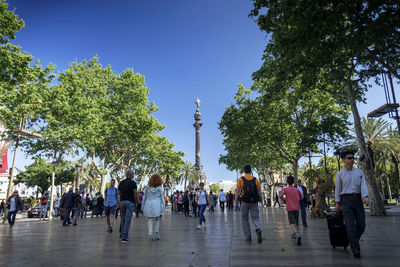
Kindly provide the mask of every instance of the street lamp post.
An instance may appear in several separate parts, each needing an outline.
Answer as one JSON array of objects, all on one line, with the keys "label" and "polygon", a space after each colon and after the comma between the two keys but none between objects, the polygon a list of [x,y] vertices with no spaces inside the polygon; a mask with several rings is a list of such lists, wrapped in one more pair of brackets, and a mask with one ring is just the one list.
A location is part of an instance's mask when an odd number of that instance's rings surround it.
[{"label": "street lamp post", "polygon": [[[14,153],[13,157],[13,161],[10,175],[9,180],[7,193],[6,200],[7,201],[12,194],[13,186],[13,180],[15,172],[15,168],[16,158],[18,148],[20,139],[20,136],[25,136],[31,138],[42,138],[42,135],[28,131],[24,129],[23,128],[25,123],[24,120],[21,120],[20,125],[20,129],[13,130],[13,131],[16,135],[16,141]],[[8,210],[7,208],[5,212],[4,211],[3,223],[6,223],[7,220]]]}]

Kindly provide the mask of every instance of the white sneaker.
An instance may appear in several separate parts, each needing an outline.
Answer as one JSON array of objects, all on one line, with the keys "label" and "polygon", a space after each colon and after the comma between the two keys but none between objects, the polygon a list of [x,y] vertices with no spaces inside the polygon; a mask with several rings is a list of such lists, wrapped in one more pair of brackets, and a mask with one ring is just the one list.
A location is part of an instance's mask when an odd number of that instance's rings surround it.
[{"label": "white sneaker", "polygon": [[197,227],[197,229],[201,229],[203,227],[199,224]]}]

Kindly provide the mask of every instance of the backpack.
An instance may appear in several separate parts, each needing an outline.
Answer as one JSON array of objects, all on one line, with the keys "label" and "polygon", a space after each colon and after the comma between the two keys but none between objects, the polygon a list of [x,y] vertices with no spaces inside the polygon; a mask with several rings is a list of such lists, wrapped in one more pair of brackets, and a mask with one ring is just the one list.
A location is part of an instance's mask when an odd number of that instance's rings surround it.
[{"label": "backpack", "polygon": [[243,181],[243,189],[244,193],[242,197],[241,198],[242,201],[250,203],[254,203],[259,201],[258,189],[257,188],[256,179],[254,176],[253,179],[249,181],[250,180],[245,179],[245,177],[241,177]]}]

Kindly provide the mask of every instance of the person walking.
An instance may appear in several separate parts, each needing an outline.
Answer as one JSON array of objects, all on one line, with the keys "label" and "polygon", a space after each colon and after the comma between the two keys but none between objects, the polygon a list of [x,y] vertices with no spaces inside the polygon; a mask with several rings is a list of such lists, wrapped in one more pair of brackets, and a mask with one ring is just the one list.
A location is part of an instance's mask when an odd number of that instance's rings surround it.
[{"label": "person walking", "polygon": [[[302,197],[299,201],[301,211],[302,221],[304,227],[308,227],[307,221],[306,218],[307,214],[306,212],[306,208],[308,204],[308,195],[306,187],[301,184],[301,179],[298,179],[297,182],[297,188],[300,192],[302,196]],[[297,224],[298,226],[298,222],[297,220]]]},{"label": "person walking", "polygon": [[83,208],[82,197],[80,194],[80,190],[78,189],[75,190],[75,195],[73,209],[73,226],[77,226],[78,219],[80,216],[80,212]]},{"label": "person walking", "polygon": [[57,195],[55,199],[54,200],[54,219],[57,219],[58,215],[59,217],[59,212],[60,204],[61,200],[60,193],[57,193]]},{"label": "person walking", "polygon": [[2,199],[1,201],[0,208],[0,217],[3,216],[5,208],[5,203]]},{"label": "person walking", "polygon": [[283,188],[279,193],[280,198],[283,199],[283,196],[287,197],[286,198],[286,209],[288,216],[289,224],[291,225],[292,233],[291,239],[295,239],[298,246],[302,245],[301,244],[301,237],[299,233],[297,232],[296,225],[298,221],[300,206],[300,200],[303,198],[301,193],[297,188],[293,187],[294,181],[295,180],[293,176],[289,176],[288,175],[287,180],[288,187]]},{"label": "person walking", "polygon": [[251,166],[247,165],[244,168],[245,175],[238,179],[236,193],[236,199],[241,198],[242,226],[245,237],[247,242],[251,242],[251,233],[249,221],[249,212],[251,215],[252,222],[256,230],[258,244],[262,242],[262,234],[261,225],[259,217],[258,202],[261,201],[262,196],[261,193],[261,186],[257,178],[252,175]]},{"label": "person walking", "polygon": [[223,193],[223,189],[221,189],[218,197],[219,199],[220,206],[222,213],[224,210],[226,198],[226,195],[224,191]]},{"label": "person walking", "polygon": [[212,191],[210,191],[209,200],[209,209],[208,207],[209,212],[214,212],[216,204],[216,200],[215,196]]},{"label": "person walking", "polygon": [[13,194],[9,198],[7,202],[8,213],[7,217],[9,224],[9,230],[12,231],[13,231],[13,227],[15,223],[16,213],[17,215],[18,210],[22,211],[23,209],[23,205],[21,200],[19,196],[19,194],[17,190],[14,190]]},{"label": "person walking", "polygon": [[103,216],[104,204],[104,199],[101,193],[99,193],[99,195],[97,199],[97,214],[96,216],[97,218],[99,214],[101,218]]},{"label": "person walking", "polygon": [[98,195],[100,194],[96,193],[95,194],[95,195],[92,199],[91,204],[92,208],[92,212],[91,217],[92,217],[92,219],[95,214],[97,218],[98,215],[97,200],[99,196]]},{"label": "person walking", "polygon": [[275,201],[274,206],[275,208],[276,204],[278,204],[280,208],[281,206],[281,204],[280,203],[278,194],[276,192],[275,197]]},{"label": "person walking", "polygon": [[137,218],[138,218],[140,213],[144,214],[143,213],[142,208],[143,192],[140,191],[138,194],[138,203],[136,203],[135,213]]},{"label": "person walking", "polygon": [[131,221],[132,216],[135,209],[135,203],[138,203],[137,188],[136,182],[132,180],[133,178],[133,171],[129,169],[126,173],[126,178],[120,182],[118,187],[118,191],[120,195],[121,207],[121,220],[120,229],[121,243],[124,244],[128,243],[128,237]]},{"label": "person walking", "polygon": [[204,183],[202,182],[200,182],[199,186],[201,187],[200,188],[196,195],[196,199],[197,205],[199,209],[199,214],[200,218],[199,219],[199,223],[197,227],[197,229],[202,229],[202,223],[205,228],[206,226],[206,220],[204,215],[204,211],[205,211],[207,206],[209,202],[209,196],[207,192],[204,188]]},{"label": "person walking", "polygon": [[198,215],[197,208],[197,204],[196,200],[197,188],[196,191],[191,193],[192,201],[192,213],[194,217],[197,217]]},{"label": "person walking", "polygon": [[154,174],[149,178],[148,186],[145,191],[143,196],[142,205],[144,216],[148,217],[149,221],[148,222],[148,236],[151,241],[160,239],[159,230],[160,219],[165,209],[165,200],[163,192],[164,192],[162,184],[162,179],[158,174]]},{"label": "person walking", "polygon": [[111,179],[110,183],[110,187],[106,189],[104,193],[105,197],[104,203],[107,226],[108,226],[107,232],[112,233],[113,229],[114,218],[116,210],[118,199],[118,191],[115,187],[115,180]]},{"label": "person walking", "polygon": [[78,195],[73,192],[73,188],[71,187],[68,192],[69,193],[66,193],[61,201],[60,209],[61,208],[62,208],[66,210],[62,226],[69,226],[71,223],[71,213],[74,207],[75,201],[76,198],[80,196]]},{"label": "person walking", "polygon": [[355,258],[359,258],[361,257],[359,240],[366,228],[365,219],[365,212],[363,204],[368,205],[369,200],[368,196],[369,196],[366,182],[364,172],[360,169],[353,167],[354,163],[354,153],[350,151],[344,151],[341,155],[344,164],[344,168],[337,173],[335,184],[335,194],[336,210],[337,212],[342,211],[349,240],[351,249]]},{"label": "person walking", "polygon": [[230,190],[227,196],[227,209],[229,210],[233,210],[234,195],[233,195],[231,191]]},{"label": "person walking", "polygon": [[184,194],[183,200],[184,206],[184,213],[185,217],[189,217],[190,215],[189,216],[190,211],[189,196],[189,192],[187,189]]},{"label": "person walking", "polygon": [[39,217],[39,221],[43,219],[44,221],[47,217],[47,212],[48,196],[48,192],[45,192],[44,197],[43,195],[40,199],[40,205],[41,209]]}]

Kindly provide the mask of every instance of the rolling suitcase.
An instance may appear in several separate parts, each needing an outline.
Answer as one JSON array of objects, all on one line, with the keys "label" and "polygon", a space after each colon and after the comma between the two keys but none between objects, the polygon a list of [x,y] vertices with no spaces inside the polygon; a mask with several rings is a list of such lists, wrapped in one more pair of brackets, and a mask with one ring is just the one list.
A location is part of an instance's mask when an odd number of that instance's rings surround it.
[{"label": "rolling suitcase", "polygon": [[334,248],[337,246],[342,246],[346,250],[349,245],[349,242],[345,225],[343,220],[343,216],[342,212],[338,213],[332,212],[326,212],[327,216],[327,222],[329,231],[330,243],[333,247]]}]

